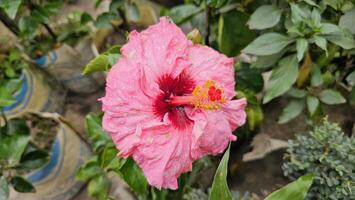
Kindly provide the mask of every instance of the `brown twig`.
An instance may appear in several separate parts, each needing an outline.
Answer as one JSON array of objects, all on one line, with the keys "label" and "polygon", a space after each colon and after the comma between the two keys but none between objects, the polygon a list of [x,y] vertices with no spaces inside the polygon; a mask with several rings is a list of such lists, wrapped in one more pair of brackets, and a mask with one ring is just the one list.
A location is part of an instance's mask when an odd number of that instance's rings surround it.
[{"label": "brown twig", "polygon": [[8,16],[1,8],[0,11],[0,19],[3,24],[12,32],[17,36],[19,36],[20,31],[16,23],[10,18]]}]

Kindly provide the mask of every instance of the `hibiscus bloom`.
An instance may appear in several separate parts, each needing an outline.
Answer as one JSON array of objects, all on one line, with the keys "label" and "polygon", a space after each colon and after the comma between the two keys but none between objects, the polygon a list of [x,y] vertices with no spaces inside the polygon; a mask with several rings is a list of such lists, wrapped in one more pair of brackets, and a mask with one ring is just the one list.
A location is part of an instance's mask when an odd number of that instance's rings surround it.
[{"label": "hibiscus bloom", "polygon": [[160,188],[178,189],[177,178],[183,173],[191,170],[193,161],[209,154],[215,155],[223,152],[230,141],[237,140],[232,131],[245,123],[246,115],[244,109],[246,105],[245,99],[231,100],[235,95],[234,87],[235,85],[233,59],[229,58],[206,46],[193,44],[175,24],[163,16],[158,23],[141,32],[133,31],[129,34],[129,42],[121,48],[121,57],[108,74],[106,88],[106,94],[101,100],[103,104],[103,129],[110,133],[119,151],[119,156],[126,157],[132,156],[142,169],[150,185]]}]

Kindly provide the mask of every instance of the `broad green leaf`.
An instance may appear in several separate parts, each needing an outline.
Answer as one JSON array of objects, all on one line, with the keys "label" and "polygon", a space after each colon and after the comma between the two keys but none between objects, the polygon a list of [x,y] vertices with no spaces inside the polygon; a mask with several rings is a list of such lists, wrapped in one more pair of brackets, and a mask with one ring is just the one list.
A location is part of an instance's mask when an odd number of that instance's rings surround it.
[{"label": "broad green leaf", "polygon": [[104,175],[103,174],[101,175],[96,176],[89,181],[88,187],[88,191],[91,196],[96,198],[99,200],[107,200],[108,194],[111,184],[110,180]]},{"label": "broad green leaf", "polygon": [[308,7],[300,7],[300,5],[299,4],[291,3],[291,19],[294,24],[298,23],[302,21],[306,21],[307,19],[311,18],[311,13]]},{"label": "broad green leaf", "polygon": [[228,187],[227,181],[228,165],[229,158],[230,152],[230,146],[229,144],[228,148],[224,154],[215,174],[210,193],[209,200],[222,200],[220,199],[227,200],[232,200],[232,197]]},{"label": "broad green leaf", "polygon": [[262,35],[257,38],[242,51],[246,53],[257,55],[270,55],[275,54],[279,52],[289,44],[293,42],[295,40],[293,39],[288,37],[280,34],[278,33],[267,33]]},{"label": "broad green leaf", "polygon": [[328,29],[329,33],[325,34],[324,37],[329,41],[345,49],[350,49],[355,47],[355,44],[353,36],[348,30],[345,30],[337,26],[330,28],[332,26],[327,26],[331,29]]},{"label": "broad green leaf", "polygon": [[81,15],[80,20],[80,24],[83,25],[87,24],[88,22],[93,21],[93,19],[91,15],[85,12]]},{"label": "broad green leaf", "polygon": [[167,15],[171,17],[174,22],[178,25],[180,25],[192,18],[194,16],[202,11],[202,9],[192,4],[183,4],[185,5],[180,5],[173,8],[169,11],[168,10]]},{"label": "broad green leaf", "polygon": [[8,183],[5,177],[1,176],[0,179],[0,200],[7,200],[9,195],[9,188]]},{"label": "broad green leaf", "polygon": [[39,150],[34,150],[36,151],[32,151],[24,155],[22,159],[21,158],[20,168],[25,169],[36,169],[41,167],[45,165],[49,160],[49,155],[47,152]]},{"label": "broad green leaf", "polygon": [[280,20],[282,10],[273,5],[264,5],[260,7],[251,15],[251,16],[247,24],[248,24],[250,29],[264,29],[272,27],[276,25]]},{"label": "broad green leaf", "polygon": [[266,103],[275,98],[283,94],[288,90],[291,88],[291,87],[295,82],[298,76],[298,66],[297,59],[295,55],[291,55],[284,58],[279,62],[279,66],[277,68],[273,69],[272,74],[266,86],[266,95],[264,96],[263,103]]},{"label": "broad green leaf", "polygon": [[0,0],[0,8],[3,8],[4,10],[11,19],[14,19],[16,16],[18,9],[22,2],[22,0]]},{"label": "broad green leaf", "polygon": [[102,172],[102,170],[96,158],[94,156],[94,158],[89,160],[79,168],[76,174],[76,179],[80,180],[81,181],[86,181],[92,178],[97,175],[101,174]]},{"label": "broad green leaf", "polygon": [[108,56],[106,55],[99,55],[99,56],[90,61],[86,66],[83,72],[83,75],[87,75],[94,72],[99,71],[106,71],[109,63]]},{"label": "broad green leaf", "polygon": [[14,189],[19,192],[24,193],[32,193],[36,192],[36,191],[32,184],[28,181],[22,177],[18,176],[15,176],[11,178],[10,182]]},{"label": "broad green leaf", "polygon": [[353,71],[353,72],[349,74],[346,78],[346,81],[351,84],[355,84],[355,71]]},{"label": "broad green leaf", "polygon": [[318,98],[317,98],[313,96],[309,95],[309,97],[308,95],[306,100],[307,104],[307,108],[311,116],[315,113],[319,105],[319,101]]},{"label": "broad green leaf", "polygon": [[256,37],[256,33],[248,28],[246,25],[246,23],[249,17],[247,13],[239,11],[232,11],[223,14],[220,16],[218,24],[218,42],[219,50],[223,53],[229,56],[235,56],[239,54],[242,49],[246,46]]},{"label": "broad green leaf", "polygon": [[142,171],[132,158],[128,158],[123,166],[121,167],[120,172],[121,176],[134,192],[142,196],[146,196],[148,192],[147,188],[148,184],[146,179]]},{"label": "broad green leaf", "polygon": [[355,8],[353,8],[353,9],[347,12],[342,16],[341,17],[339,21],[339,26],[342,28],[346,28],[351,31],[352,34],[355,34]]},{"label": "broad green leaf", "polygon": [[118,61],[121,55],[119,54],[108,54],[108,64],[111,66],[115,65]]},{"label": "broad green leaf", "polygon": [[300,61],[301,61],[304,56],[304,55],[308,48],[308,41],[304,38],[299,38],[299,40],[298,38],[296,42],[297,56],[297,60]]},{"label": "broad green leaf", "polygon": [[325,51],[326,51],[327,54],[327,42],[325,38],[320,36],[313,36],[314,41],[316,45]]},{"label": "broad green leaf", "polygon": [[37,27],[38,27],[38,22],[36,20],[29,16],[23,16],[25,17],[21,17],[19,21],[19,27],[22,36],[30,37],[30,38],[35,36]]},{"label": "broad green leaf", "polygon": [[12,96],[11,92],[7,90],[8,89],[4,87],[0,87],[0,108],[3,107],[12,105],[15,101],[13,97]]},{"label": "broad green leaf", "polygon": [[109,8],[110,12],[117,12],[119,8],[122,8],[124,6],[125,0],[112,0],[110,3]]},{"label": "broad green leaf", "polygon": [[29,135],[14,134],[14,135],[2,137],[0,141],[0,160],[7,160],[9,166],[14,166],[18,164],[21,158],[21,157],[25,150],[29,141],[30,137]]},{"label": "broad green leaf", "polygon": [[265,200],[304,200],[310,187],[312,184],[314,176],[310,174],[302,176],[295,181],[290,183],[289,184],[274,192],[265,198]]},{"label": "broad green leaf", "polygon": [[295,100],[291,100],[288,105],[284,108],[280,116],[279,117],[278,123],[282,124],[286,123],[295,118],[303,111],[305,105],[304,100],[305,99],[299,99]]},{"label": "broad green leaf", "polygon": [[137,22],[141,19],[141,15],[140,14],[139,9],[136,3],[132,2],[134,3],[129,4],[128,7],[127,12],[126,10],[127,14],[127,17],[131,20],[135,22]]},{"label": "broad green leaf", "polygon": [[319,10],[314,8],[312,11],[311,16],[311,23],[310,23],[312,28],[317,28],[317,30],[320,26],[321,28],[321,15],[319,11],[317,11]]},{"label": "broad green leaf", "polygon": [[319,98],[323,103],[331,105],[336,104],[341,104],[346,102],[346,99],[337,91],[331,89],[328,89],[324,90],[320,93]]},{"label": "broad green leaf", "polygon": [[319,7],[317,4],[318,3],[316,3],[312,0],[303,0],[303,1],[312,6]]},{"label": "broad green leaf", "polygon": [[283,50],[275,54],[266,56],[258,56],[256,61],[250,66],[253,68],[267,68],[272,66],[277,63],[280,59],[286,52],[287,47],[286,49]]},{"label": "broad green leaf", "polygon": [[323,23],[321,27],[321,28],[320,32],[323,34],[331,34],[339,32],[340,30],[338,26],[334,24],[328,23]]}]

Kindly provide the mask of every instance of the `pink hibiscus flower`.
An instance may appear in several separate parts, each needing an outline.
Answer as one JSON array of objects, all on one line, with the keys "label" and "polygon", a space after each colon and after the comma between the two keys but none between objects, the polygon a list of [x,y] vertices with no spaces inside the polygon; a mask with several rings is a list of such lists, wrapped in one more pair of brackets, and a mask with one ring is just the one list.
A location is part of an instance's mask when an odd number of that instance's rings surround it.
[{"label": "pink hibiscus flower", "polygon": [[192,44],[180,29],[167,18],[163,17],[160,22],[139,33],[133,30],[129,35],[129,42],[121,48],[121,57],[108,74],[106,88],[106,95],[102,99],[104,115],[103,120],[103,127],[111,136],[119,151],[119,156],[125,157],[132,156],[142,169],[150,185],[160,188],[178,189],[177,178],[183,173],[191,170],[193,161],[209,154],[215,155],[223,152],[230,141],[237,140],[232,131],[245,123],[246,115],[244,111],[246,104],[245,99],[231,100],[235,95],[234,88],[235,84],[233,64],[233,59],[227,57],[206,46]]}]

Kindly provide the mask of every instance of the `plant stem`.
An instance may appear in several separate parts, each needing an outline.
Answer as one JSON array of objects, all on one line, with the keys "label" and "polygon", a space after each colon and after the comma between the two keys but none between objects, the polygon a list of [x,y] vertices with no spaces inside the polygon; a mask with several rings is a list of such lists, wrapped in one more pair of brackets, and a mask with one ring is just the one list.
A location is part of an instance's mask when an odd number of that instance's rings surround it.
[{"label": "plant stem", "polygon": [[128,21],[124,12],[120,7],[118,10],[119,15],[122,19],[123,23],[122,24],[122,28],[127,31],[130,31],[130,27]]},{"label": "plant stem", "polygon": [[51,36],[54,42],[58,41],[57,40],[57,37],[53,30],[51,29],[49,25],[45,23],[41,23],[45,28],[47,31]]},{"label": "plant stem", "polygon": [[206,5],[207,6],[206,11],[206,29],[205,44],[208,45],[209,45],[210,29],[211,20],[212,16],[211,17],[212,13],[211,7],[210,7]]},{"label": "plant stem", "polygon": [[0,11],[0,19],[3,24],[12,32],[17,36],[19,36],[20,31],[16,23],[10,18],[8,16],[1,8]]},{"label": "plant stem", "polygon": [[3,110],[3,108],[0,108],[1,112],[1,115],[4,121],[5,125],[5,127],[8,123],[7,118]]}]

